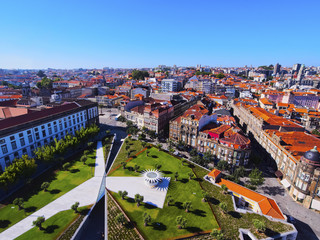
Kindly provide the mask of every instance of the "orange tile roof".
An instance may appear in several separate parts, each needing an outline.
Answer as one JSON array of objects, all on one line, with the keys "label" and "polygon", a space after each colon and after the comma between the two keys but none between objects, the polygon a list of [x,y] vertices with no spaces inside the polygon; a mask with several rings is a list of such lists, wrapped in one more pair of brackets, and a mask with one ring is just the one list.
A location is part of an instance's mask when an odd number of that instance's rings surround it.
[{"label": "orange tile roof", "polygon": [[221,171],[217,169],[213,169],[208,175],[213,177],[216,178],[221,172]]},{"label": "orange tile roof", "polygon": [[230,191],[237,193],[254,201],[257,202],[260,208],[262,213],[265,215],[271,216],[271,217],[279,219],[284,220],[285,218],[275,201],[265,196],[251,190],[240,185],[224,179],[220,179],[222,180],[218,183],[221,186],[223,184],[227,186]]}]

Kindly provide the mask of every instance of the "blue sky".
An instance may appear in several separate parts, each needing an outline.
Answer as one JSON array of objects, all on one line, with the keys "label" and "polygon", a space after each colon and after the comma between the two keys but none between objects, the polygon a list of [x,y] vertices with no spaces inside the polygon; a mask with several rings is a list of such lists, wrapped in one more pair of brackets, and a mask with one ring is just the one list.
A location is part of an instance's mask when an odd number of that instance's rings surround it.
[{"label": "blue sky", "polygon": [[222,1],[214,0],[202,1],[158,0],[138,1],[116,0],[57,1],[9,0],[0,2],[0,68],[99,68],[107,66],[112,67],[154,67],[160,64],[183,66],[194,66],[198,64],[214,66],[224,66],[265,65],[279,63],[285,66],[290,66],[297,62],[316,66],[320,66],[320,1],[272,0],[267,1],[257,0],[228,0]]}]

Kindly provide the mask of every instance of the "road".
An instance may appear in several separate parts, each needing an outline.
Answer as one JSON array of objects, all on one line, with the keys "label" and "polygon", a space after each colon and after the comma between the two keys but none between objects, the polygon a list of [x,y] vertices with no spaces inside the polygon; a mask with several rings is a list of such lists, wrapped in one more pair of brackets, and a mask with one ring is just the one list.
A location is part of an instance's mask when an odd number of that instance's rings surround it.
[{"label": "road", "polygon": [[[126,129],[126,124],[121,122],[116,121],[115,118],[120,112],[116,109],[103,109],[102,114],[104,115],[100,115],[100,127],[102,131],[110,130],[111,133],[116,135],[114,142],[113,147],[110,154],[109,160],[107,163],[105,171],[107,172],[111,166],[121,146],[122,142],[121,140],[127,136]],[[80,234],[77,239],[84,240],[90,239],[91,240],[99,240],[104,239],[103,237],[105,221],[104,217],[105,213],[105,209],[104,205],[105,201],[104,197],[100,199],[91,213],[88,219],[87,224],[84,225],[82,230]]]},{"label": "road", "polygon": [[294,201],[289,195],[286,189],[278,182],[277,178],[269,175],[265,175],[265,180],[264,184],[257,189],[257,193],[258,192],[272,198],[277,202],[284,214],[293,216],[297,220],[294,224],[298,231],[298,240],[315,240],[320,238],[320,229],[319,225],[320,219],[320,214],[310,209],[307,209],[300,204]]}]

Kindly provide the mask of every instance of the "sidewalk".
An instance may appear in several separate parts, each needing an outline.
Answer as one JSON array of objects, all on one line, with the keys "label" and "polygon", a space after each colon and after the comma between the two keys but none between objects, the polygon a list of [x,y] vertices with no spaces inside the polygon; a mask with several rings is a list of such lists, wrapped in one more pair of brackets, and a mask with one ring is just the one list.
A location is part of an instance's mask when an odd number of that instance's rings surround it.
[{"label": "sidewalk", "polygon": [[102,142],[98,140],[97,147],[95,169],[94,177],[93,177],[70,191],[29,216],[17,223],[0,234],[0,240],[10,240],[14,239],[32,228],[33,228],[32,223],[35,220],[40,216],[44,216],[46,220],[47,219],[61,211],[69,210],[74,203],[78,201],[80,204],[80,206],[84,206],[94,204],[97,198],[100,186],[105,169],[105,165],[103,153]]}]

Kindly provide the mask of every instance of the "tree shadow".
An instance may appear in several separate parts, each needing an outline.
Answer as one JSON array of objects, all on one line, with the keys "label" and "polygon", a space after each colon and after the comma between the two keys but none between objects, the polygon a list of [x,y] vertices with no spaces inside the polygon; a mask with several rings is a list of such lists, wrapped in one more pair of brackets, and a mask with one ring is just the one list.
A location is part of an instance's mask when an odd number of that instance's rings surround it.
[{"label": "tree shadow", "polygon": [[217,199],[212,197],[209,199],[209,202],[215,205],[217,205],[221,202]]},{"label": "tree shadow", "polygon": [[172,174],[172,172],[170,171],[162,171],[162,173],[167,174]]},{"label": "tree shadow", "polygon": [[158,208],[156,206],[146,203],[145,202],[144,207],[147,209],[153,209]]},{"label": "tree shadow", "polygon": [[190,212],[198,216],[205,217],[206,217],[206,212],[202,210],[198,209],[194,209],[196,210],[190,211]]},{"label": "tree shadow", "polygon": [[134,171],[134,168],[130,166],[126,168],[130,171]]},{"label": "tree shadow", "polygon": [[188,164],[188,167],[190,168],[194,168],[196,167],[192,164]]},{"label": "tree shadow", "polygon": [[91,163],[87,164],[89,167],[95,167],[96,165],[96,163]]},{"label": "tree shadow", "polygon": [[167,226],[162,223],[158,222],[154,222],[151,224],[154,230],[162,231],[166,231],[167,230]]},{"label": "tree shadow", "polygon": [[274,196],[279,195],[283,196],[285,192],[285,189],[281,186],[263,186],[259,189],[263,190],[263,192],[269,195]]},{"label": "tree shadow", "polygon": [[0,220],[0,228],[4,228],[8,227],[8,226],[11,222],[12,221],[6,220]]},{"label": "tree shadow", "polygon": [[240,219],[242,217],[240,213],[235,211],[229,211],[228,214],[232,216],[234,218]]},{"label": "tree shadow", "polygon": [[72,169],[71,168],[70,173],[76,173],[81,171],[78,169]]},{"label": "tree shadow", "polygon": [[174,204],[177,208],[182,209],[183,209],[182,203],[183,204],[182,202],[176,201]]},{"label": "tree shadow", "polygon": [[84,215],[88,215],[86,214],[91,210],[87,208],[83,209],[79,212],[79,213],[84,216]]},{"label": "tree shadow", "polygon": [[126,197],[127,202],[131,203],[135,203],[134,199],[128,197],[127,199]]},{"label": "tree shadow", "polygon": [[180,182],[185,183],[189,182],[189,179],[185,178],[184,178],[180,180]]},{"label": "tree shadow", "polygon": [[61,190],[57,189],[52,189],[51,191],[50,189],[50,194],[57,194],[61,192]]},{"label": "tree shadow", "polygon": [[278,232],[276,231],[271,230],[273,229],[266,228],[265,232],[264,232],[266,236],[271,237],[273,237],[281,233]]},{"label": "tree shadow", "polygon": [[37,207],[33,206],[31,206],[26,208],[23,210],[27,213],[34,212],[37,210]]},{"label": "tree shadow", "polygon": [[158,156],[154,155],[150,156],[153,158],[160,158]]},{"label": "tree shadow", "polygon": [[44,229],[45,234],[46,233],[53,233],[55,229],[58,229],[60,227],[57,225],[51,225],[47,227]]},{"label": "tree shadow", "polygon": [[133,223],[131,222],[127,222],[123,225],[128,229],[133,229],[135,227]]},{"label": "tree shadow", "polygon": [[199,182],[203,182],[203,179],[201,178],[196,177],[195,179],[194,177],[194,180]]},{"label": "tree shadow", "polygon": [[192,233],[202,232],[201,231],[203,230],[198,227],[186,227],[186,230]]}]

